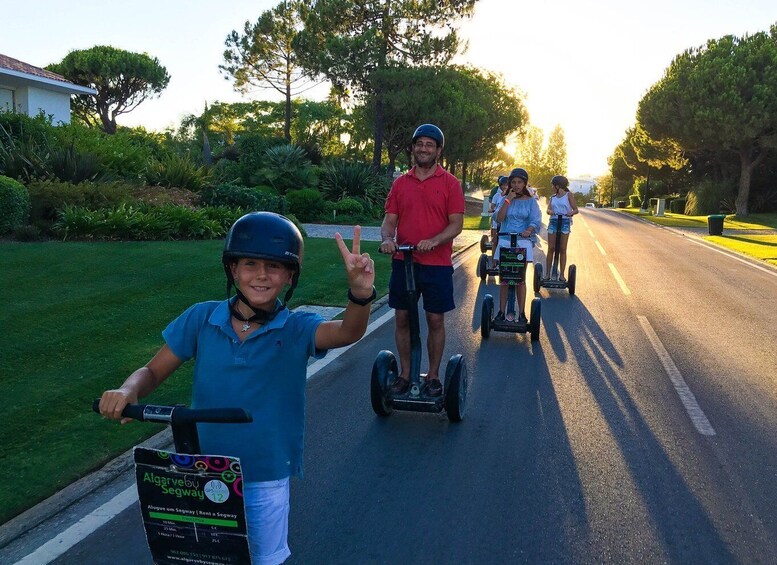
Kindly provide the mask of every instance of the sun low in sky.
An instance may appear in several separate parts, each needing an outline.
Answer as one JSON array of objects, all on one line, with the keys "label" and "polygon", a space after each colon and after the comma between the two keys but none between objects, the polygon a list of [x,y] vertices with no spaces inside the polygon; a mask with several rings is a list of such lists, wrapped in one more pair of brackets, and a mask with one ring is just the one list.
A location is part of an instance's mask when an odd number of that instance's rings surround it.
[{"label": "sun low in sky", "polygon": [[[555,0],[551,2],[511,0],[479,0],[473,18],[461,24],[461,36],[469,43],[468,51],[456,61],[501,74],[508,85],[524,93],[532,124],[549,133],[558,123],[565,131],[570,176],[597,175],[607,171],[607,158],[633,123],[638,102],[650,86],[659,79],[674,57],[686,49],[727,34],[740,35],[766,30],[777,21],[773,0],[661,0],[626,2],[622,0]],[[206,102],[242,100],[219,71],[226,35],[279,3],[275,0],[234,0],[225,8],[215,6],[211,0],[166,1],[139,0],[123,5],[119,14],[105,10],[104,0],[36,0],[29,10],[2,9],[3,32],[0,41],[0,53],[40,67],[61,60],[69,51],[104,44],[157,57],[172,77],[169,85],[159,98],[145,102],[136,110],[118,119],[122,125],[161,129],[177,125],[184,115],[201,112]],[[262,91],[256,97],[270,97],[270,91]],[[325,87],[317,96],[326,96]]]}]

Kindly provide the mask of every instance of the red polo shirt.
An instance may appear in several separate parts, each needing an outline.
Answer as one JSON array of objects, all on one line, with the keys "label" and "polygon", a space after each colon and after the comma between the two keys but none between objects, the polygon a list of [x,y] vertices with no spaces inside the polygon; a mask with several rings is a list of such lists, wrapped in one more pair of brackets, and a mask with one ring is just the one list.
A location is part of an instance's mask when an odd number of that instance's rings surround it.
[{"label": "red polo shirt", "polygon": [[[389,193],[385,205],[385,212],[398,215],[396,240],[398,244],[417,244],[422,240],[434,238],[449,225],[449,214],[463,214],[465,210],[465,200],[461,185],[457,178],[438,165],[433,175],[421,182],[415,174],[415,167],[395,180]],[[427,265],[452,266],[451,258],[453,242],[449,241],[428,252],[414,254],[414,261]],[[399,253],[394,257],[401,259],[403,254]]]}]

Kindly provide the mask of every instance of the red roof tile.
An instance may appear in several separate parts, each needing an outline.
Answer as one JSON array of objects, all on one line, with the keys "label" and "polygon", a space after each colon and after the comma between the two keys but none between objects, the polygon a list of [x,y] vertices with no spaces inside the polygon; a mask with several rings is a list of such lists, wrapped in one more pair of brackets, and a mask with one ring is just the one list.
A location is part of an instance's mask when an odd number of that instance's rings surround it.
[{"label": "red roof tile", "polygon": [[32,75],[39,77],[66,83],[73,84],[62,76],[55,73],[23,62],[8,56],[0,54],[0,69],[7,69]]}]

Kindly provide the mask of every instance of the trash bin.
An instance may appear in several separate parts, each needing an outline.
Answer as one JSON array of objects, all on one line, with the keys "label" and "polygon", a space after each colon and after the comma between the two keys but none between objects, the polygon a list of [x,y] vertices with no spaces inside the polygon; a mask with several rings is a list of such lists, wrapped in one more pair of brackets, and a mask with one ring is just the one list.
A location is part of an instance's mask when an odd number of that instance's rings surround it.
[{"label": "trash bin", "polygon": [[709,235],[722,235],[723,231],[723,226],[725,218],[725,215],[721,214],[714,215],[708,215],[708,227]]}]

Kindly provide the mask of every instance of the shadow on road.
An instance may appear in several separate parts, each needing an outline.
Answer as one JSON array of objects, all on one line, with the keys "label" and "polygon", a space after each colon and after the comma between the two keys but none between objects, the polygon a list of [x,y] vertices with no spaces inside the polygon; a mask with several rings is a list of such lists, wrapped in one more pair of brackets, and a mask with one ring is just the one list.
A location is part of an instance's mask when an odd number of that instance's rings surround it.
[{"label": "shadow on road", "polygon": [[[734,558],[703,505],[691,489],[651,427],[623,381],[624,376],[628,377],[629,366],[625,365],[616,348],[580,299],[567,294],[543,300],[544,327],[554,352],[561,362],[567,362],[568,351],[593,397],[637,489],[638,500],[644,505],[656,536],[669,562],[733,562]],[[632,513],[636,509],[632,508],[623,513]],[[624,503],[628,502],[629,496],[624,496]]]}]

